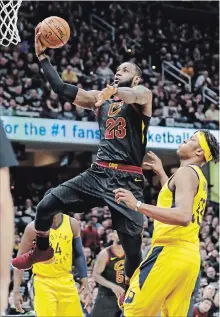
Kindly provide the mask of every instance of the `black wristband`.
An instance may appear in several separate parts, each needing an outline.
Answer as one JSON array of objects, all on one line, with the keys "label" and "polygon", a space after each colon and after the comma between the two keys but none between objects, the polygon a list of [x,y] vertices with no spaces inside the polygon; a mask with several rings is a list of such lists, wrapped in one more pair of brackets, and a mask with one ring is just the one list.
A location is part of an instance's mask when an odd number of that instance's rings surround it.
[{"label": "black wristband", "polygon": [[48,58],[45,58],[39,61],[41,68],[42,68],[46,78],[50,84],[53,91],[61,97],[65,98],[67,100],[71,103],[73,103],[76,97],[79,88],[76,86],[69,84],[63,82],[58,73],[55,69],[51,64]]}]

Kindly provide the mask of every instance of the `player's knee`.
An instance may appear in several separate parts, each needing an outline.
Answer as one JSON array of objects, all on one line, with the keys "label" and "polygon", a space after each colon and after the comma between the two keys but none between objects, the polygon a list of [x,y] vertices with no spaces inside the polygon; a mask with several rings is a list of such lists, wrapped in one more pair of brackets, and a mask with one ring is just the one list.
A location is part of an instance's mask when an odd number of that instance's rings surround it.
[{"label": "player's knee", "polygon": [[51,196],[53,195],[49,194],[46,196],[38,203],[37,208],[37,213],[40,214],[45,214],[49,212],[50,212],[51,208],[51,201],[50,196]]},{"label": "player's knee", "polygon": [[135,258],[135,257],[139,258],[141,255],[141,248],[135,247],[137,248],[132,248],[129,250],[128,251],[126,255],[128,257],[130,257]]},{"label": "player's knee", "polygon": [[133,238],[128,245],[130,247],[126,248],[125,253],[127,258],[131,257],[133,258],[137,257],[139,260],[139,258],[141,255],[141,246],[142,242],[140,237],[138,236],[134,236],[136,237],[131,237]]},{"label": "player's knee", "polygon": [[128,261],[132,261],[134,263],[138,263],[140,262],[142,258],[142,254],[140,250],[138,250],[138,252],[131,251],[126,254],[126,257]]},{"label": "player's knee", "polygon": [[127,277],[131,278],[135,271],[138,267],[140,264],[142,260],[142,255],[141,250],[137,249],[135,251],[131,250],[126,254],[125,269],[125,273]]}]

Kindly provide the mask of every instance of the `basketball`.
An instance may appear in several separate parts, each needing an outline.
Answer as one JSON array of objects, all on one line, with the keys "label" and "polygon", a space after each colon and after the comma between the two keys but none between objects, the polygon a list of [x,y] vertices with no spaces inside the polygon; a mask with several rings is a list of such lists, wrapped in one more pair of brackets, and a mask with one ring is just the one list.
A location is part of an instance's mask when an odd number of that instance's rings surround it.
[{"label": "basketball", "polygon": [[41,39],[42,44],[49,48],[57,48],[61,47],[66,44],[70,37],[70,28],[67,22],[63,19],[59,17],[53,16],[52,16],[45,19],[41,22],[40,33],[41,31],[41,36],[40,41]]}]

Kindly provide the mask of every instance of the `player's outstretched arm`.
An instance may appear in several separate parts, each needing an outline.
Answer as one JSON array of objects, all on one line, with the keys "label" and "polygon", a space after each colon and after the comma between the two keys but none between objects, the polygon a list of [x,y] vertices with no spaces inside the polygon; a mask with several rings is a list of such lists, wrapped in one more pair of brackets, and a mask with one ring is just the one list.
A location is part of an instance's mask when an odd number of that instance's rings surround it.
[{"label": "player's outstretched arm", "polygon": [[106,250],[107,249],[103,249],[98,255],[94,266],[93,272],[93,276],[96,282],[101,285],[112,290],[115,294],[117,298],[118,297],[125,292],[124,291],[120,286],[119,286],[111,282],[106,279],[101,275],[104,271],[106,267],[106,265],[109,259],[108,258],[108,254]]},{"label": "player's outstretched arm", "polygon": [[147,154],[149,161],[143,162],[143,168],[147,166],[148,167],[149,167],[159,176],[161,185],[162,186],[167,182],[168,178],[168,177],[163,167],[162,162],[156,154],[151,151],[150,150]]},{"label": "player's outstretched arm", "polygon": [[[13,284],[13,291],[14,303],[16,310],[22,313],[25,311],[22,308],[22,303],[23,301],[22,296],[20,292],[20,287],[22,283],[23,277],[23,270],[14,269]],[[22,240],[19,246],[18,255],[20,255],[29,251],[33,244],[33,241],[36,237],[34,226],[34,222],[30,222],[25,229],[22,239]]]},{"label": "player's outstretched arm", "polygon": [[77,269],[81,279],[83,286],[87,288],[88,287],[87,270],[86,260],[83,251],[82,241],[80,235],[80,227],[79,223],[76,219],[72,218],[70,218],[70,221],[73,234],[73,256],[75,261],[75,265]]},{"label": "player's outstretched arm", "polygon": [[140,85],[130,88],[128,87],[121,87],[117,88],[117,90],[115,94],[120,99],[124,101],[125,103],[130,104],[137,103],[135,104],[144,105],[146,104],[151,105],[152,103],[152,93],[149,89],[144,86]]},{"label": "player's outstretched arm", "polygon": [[142,112],[146,115],[151,116],[152,112],[152,92],[147,88],[145,86],[139,85],[131,88],[127,87],[117,87],[117,85],[107,85],[107,87],[103,89],[100,93],[97,94],[97,98],[98,100],[95,105],[98,107],[99,106],[103,104],[105,100],[107,100],[112,96],[114,95],[128,104],[138,104],[143,106]]},{"label": "player's outstretched arm", "polygon": [[75,219],[70,217],[70,221],[73,234],[73,256],[75,261],[75,265],[79,274],[83,286],[83,290],[85,297],[86,295],[85,305],[84,307],[86,308],[90,306],[92,299],[92,295],[90,291],[87,275],[87,267],[86,260],[85,256],[83,252],[82,241],[80,235],[80,227],[79,222]]},{"label": "player's outstretched arm", "polygon": [[[199,182],[196,173],[189,167],[181,167],[176,173],[174,177],[175,187],[175,208],[163,208],[142,203],[138,208],[139,212],[163,223],[171,225],[188,226],[192,218],[193,207],[194,197],[196,195]],[[137,211],[137,200],[130,191],[120,188],[115,190],[114,189],[116,203],[120,203],[122,201],[130,208]]]},{"label": "player's outstretched arm", "polygon": [[40,23],[35,30],[35,51],[46,78],[50,84],[52,89],[55,93],[69,101],[69,102],[84,108],[91,109],[95,108],[96,96],[100,92],[95,90],[91,91],[87,91],[76,86],[70,84],[64,83],[55,69],[51,64],[47,57],[44,53],[46,47],[44,47],[40,41]]}]

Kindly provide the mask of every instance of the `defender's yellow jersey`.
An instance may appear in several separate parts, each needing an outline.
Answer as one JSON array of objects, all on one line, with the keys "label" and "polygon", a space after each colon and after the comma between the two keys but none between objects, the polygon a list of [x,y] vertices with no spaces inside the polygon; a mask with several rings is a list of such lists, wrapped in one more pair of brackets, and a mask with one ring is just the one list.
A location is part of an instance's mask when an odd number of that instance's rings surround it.
[{"label": "defender's yellow jersey", "polygon": [[[197,193],[194,199],[192,219],[190,223],[187,227],[168,225],[155,220],[154,223],[154,230],[152,240],[152,245],[161,245],[174,242],[180,241],[184,241],[192,243],[199,245],[199,238],[198,238],[200,227],[205,209],[207,197],[207,182],[201,170],[198,166],[194,165],[188,165],[197,173],[199,180],[199,184]],[[158,197],[157,204],[158,207],[170,208],[175,206],[175,199],[174,194],[168,187],[171,177],[164,185],[161,190]],[[187,184],[184,185],[187,186]]]},{"label": "defender's yellow jersey", "polygon": [[73,253],[72,246],[73,234],[70,222],[70,217],[66,215],[62,215],[63,219],[61,225],[56,229],[50,229],[50,233],[49,240],[50,238],[50,243],[54,250],[55,262],[51,264],[38,263],[33,265],[33,272],[34,274],[46,277],[58,277],[69,274],[72,270],[72,251]]}]

